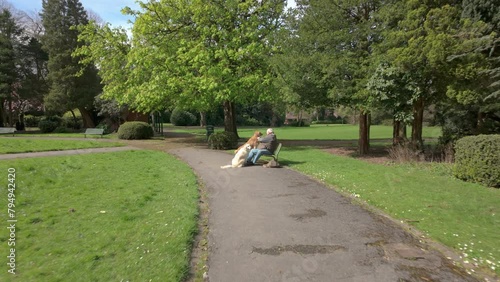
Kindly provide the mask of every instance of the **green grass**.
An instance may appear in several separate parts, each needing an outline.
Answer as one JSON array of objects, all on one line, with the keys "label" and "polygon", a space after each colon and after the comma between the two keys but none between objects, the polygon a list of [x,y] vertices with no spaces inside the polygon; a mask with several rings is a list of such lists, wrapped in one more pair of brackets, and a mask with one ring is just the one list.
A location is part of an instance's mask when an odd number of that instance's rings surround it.
[{"label": "green grass", "polygon": [[[356,125],[330,124],[332,125],[313,125],[309,127],[278,127],[274,129],[278,139],[287,140],[355,140],[359,138],[359,127]],[[375,125],[370,128],[370,139],[385,139],[392,138],[392,127],[390,126]],[[265,134],[267,127],[239,127],[238,132],[240,138],[247,138],[251,137],[254,131],[258,130]],[[187,132],[202,135],[206,134],[206,130],[203,128],[189,127],[190,128],[182,127],[164,126],[167,128],[179,132]],[[437,138],[442,135],[440,127],[424,127],[423,132],[423,138]],[[223,128],[216,128],[216,131],[223,131]]]},{"label": "green grass", "polygon": [[123,146],[123,143],[113,142],[102,142],[95,140],[52,140],[54,139],[48,140],[28,138],[23,139],[19,138],[0,138],[0,154],[33,152],[50,151],[58,150],[81,149],[94,148]]},{"label": "green grass", "polygon": [[389,165],[371,164],[360,160],[333,155],[317,149],[302,147],[283,148],[280,153],[280,162],[296,170],[309,175],[332,186],[343,193],[351,195],[381,210],[396,219],[407,222],[426,234],[431,238],[453,248],[459,252],[467,254],[467,258],[472,264],[475,258],[480,266],[491,271],[495,268],[496,273],[500,275],[500,214],[500,189],[487,188],[477,184],[467,183],[456,179],[451,176],[449,164],[423,164]]},{"label": "green grass", "polygon": [[[0,161],[1,205],[3,211],[0,216],[3,226],[0,230],[0,253],[3,259],[0,281],[181,281],[188,271],[191,243],[197,228],[198,194],[196,177],[187,165],[164,153],[149,151],[129,151],[99,154]],[[7,264],[8,246],[6,241],[9,236],[7,225],[7,168],[15,168],[16,224],[16,276],[9,274]]]}]

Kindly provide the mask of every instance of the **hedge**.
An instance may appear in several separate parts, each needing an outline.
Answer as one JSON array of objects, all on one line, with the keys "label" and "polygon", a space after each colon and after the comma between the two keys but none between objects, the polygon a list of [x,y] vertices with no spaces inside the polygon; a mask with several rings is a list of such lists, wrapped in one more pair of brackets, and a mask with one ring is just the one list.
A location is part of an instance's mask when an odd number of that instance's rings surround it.
[{"label": "hedge", "polygon": [[236,135],[232,132],[228,132],[222,131],[221,132],[217,132],[210,135],[208,142],[209,148],[213,149],[224,150],[236,148],[238,143],[238,139]]},{"label": "hedge", "polygon": [[470,136],[459,139],[455,145],[455,163],[453,169],[454,177],[467,181],[480,183],[486,186],[500,188],[500,135],[479,135],[477,136]]},{"label": "hedge", "polygon": [[149,139],[154,136],[154,132],[152,127],[147,123],[134,121],[135,122],[126,122],[119,127],[117,134],[119,139],[128,139],[126,140],[135,139]]}]

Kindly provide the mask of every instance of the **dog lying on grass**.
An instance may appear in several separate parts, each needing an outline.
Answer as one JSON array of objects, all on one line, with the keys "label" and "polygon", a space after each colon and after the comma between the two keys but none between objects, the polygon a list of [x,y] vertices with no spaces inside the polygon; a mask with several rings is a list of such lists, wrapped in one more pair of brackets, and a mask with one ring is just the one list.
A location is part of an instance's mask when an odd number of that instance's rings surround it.
[{"label": "dog lying on grass", "polygon": [[259,131],[255,131],[252,137],[249,138],[246,143],[241,146],[234,151],[234,153],[236,153],[247,144],[251,146],[252,148],[250,149],[254,149],[257,148],[258,142],[259,144],[258,138],[262,136],[262,133]]},{"label": "dog lying on grass", "polygon": [[222,169],[230,168],[234,168],[243,167],[244,164],[249,153],[252,148],[251,145],[247,144],[246,143],[243,147],[238,150],[232,160],[231,165],[229,165],[221,166]]}]

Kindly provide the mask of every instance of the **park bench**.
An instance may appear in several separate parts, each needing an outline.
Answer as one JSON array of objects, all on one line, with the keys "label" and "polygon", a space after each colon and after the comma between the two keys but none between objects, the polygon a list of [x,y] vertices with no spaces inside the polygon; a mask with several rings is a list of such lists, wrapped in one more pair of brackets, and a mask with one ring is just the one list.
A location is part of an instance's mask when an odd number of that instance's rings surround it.
[{"label": "park bench", "polygon": [[271,157],[277,162],[278,162],[278,158],[280,150],[281,150],[282,144],[283,143],[279,143],[278,146],[274,152],[274,154],[269,157]]},{"label": "park bench", "polygon": [[12,136],[14,136],[16,131],[16,128],[2,127],[0,127],[0,134],[12,134]]},{"label": "park bench", "polygon": [[104,129],[100,128],[87,128],[84,134],[86,139],[87,134],[88,135],[100,135],[101,137],[101,139],[104,133]]}]

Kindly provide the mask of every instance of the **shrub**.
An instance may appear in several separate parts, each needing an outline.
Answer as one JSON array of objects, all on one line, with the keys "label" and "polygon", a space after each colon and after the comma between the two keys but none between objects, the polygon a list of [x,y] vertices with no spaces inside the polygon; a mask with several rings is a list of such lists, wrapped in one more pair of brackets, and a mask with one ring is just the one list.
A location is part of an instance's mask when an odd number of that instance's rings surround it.
[{"label": "shrub", "polygon": [[453,168],[453,172],[456,177],[463,180],[480,183],[484,185],[497,188],[500,187],[500,135],[480,135],[476,136],[470,136],[459,139],[455,145],[455,164]]},{"label": "shrub", "polygon": [[46,117],[41,119],[38,125],[39,128],[42,133],[50,133],[54,131],[55,129],[61,125],[61,118],[57,116],[49,116],[51,117]]},{"label": "shrub", "polygon": [[58,126],[60,127],[55,128],[53,132],[56,133],[70,133],[72,132],[69,128],[62,126]]},{"label": "shrub", "polygon": [[147,123],[143,122],[139,122],[133,121],[135,122],[126,122],[119,127],[118,132],[118,138],[121,139],[125,139],[129,140],[132,139],[149,139],[154,136],[153,128]]},{"label": "shrub", "polygon": [[175,108],[172,113],[170,117],[170,121],[173,125],[178,126],[189,126],[196,125],[197,120],[195,116],[187,111],[183,110],[179,108]]},{"label": "shrub", "polygon": [[224,150],[236,148],[238,143],[238,139],[236,135],[232,132],[227,132],[223,131],[225,132],[218,132],[211,134],[208,140],[208,142],[209,148],[213,149]]},{"label": "shrub", "polygon": [[27,115],[24,118],[25,126],[28,127],[38,127],[39,125],[40,120],[41,122],[42,117],[39,116]]}]

